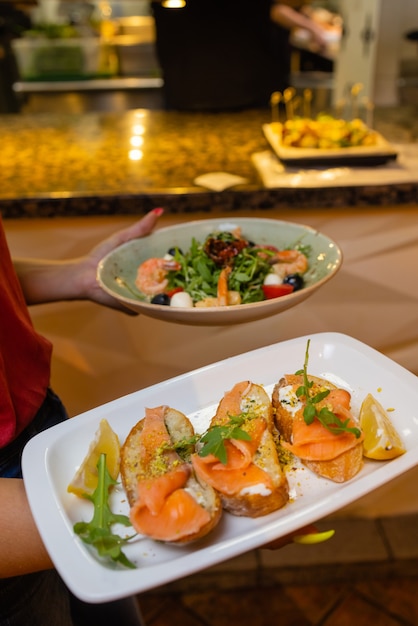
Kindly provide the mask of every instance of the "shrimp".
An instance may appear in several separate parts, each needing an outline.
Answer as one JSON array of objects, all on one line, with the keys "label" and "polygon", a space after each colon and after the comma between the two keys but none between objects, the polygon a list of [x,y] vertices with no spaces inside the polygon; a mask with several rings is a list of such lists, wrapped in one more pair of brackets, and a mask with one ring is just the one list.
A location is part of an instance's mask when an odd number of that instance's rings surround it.
[{"label": "shrimp", "polygon": [[[219,301],[218,297],[207,297],[202,300],[197,301],[194,306],[197,308],[208,308],[220,306],[225,306],[225,304],[221,305]],[[227,291],[227,299],[226,306],[233,306],[241,304],[241,294],[237,291]]]},{"label": "shrimp", "polygon": [[137,276],[135,282],[136,285],[140,291],[147,295],[155,295],[164,292],[168,285],[167,272],[172,271],[180,270],[181,266],[179,262],[173,259],[155,258],[149,258],[138,267]]},{"label": "shrimp", "polygon": [[227,306],[241,304],[241,294],[237,291],[232,291],[228,290],[228,277],[232,270],[230,266],[226,266],[221,271],[218,279],[217,290],[217,297],[208,297],[195,303],[195,306],[199,308],[208,308],[218,306]]},{"label": "shrimp", "polygon": [[228,302],[228,277],[231,272],[231,268],[229,266],[225,266],[221,271],[219,276],[217,288],[217,292],[218,306],[227,306]]},{"label": "shrimp", "polygon": [[308,268],[308,261],[306,255],[295,249],[291,250],[285,250],[277,252],[271,260],[273,270],[282,279],[291,274],[302,274],[306,272]]}]

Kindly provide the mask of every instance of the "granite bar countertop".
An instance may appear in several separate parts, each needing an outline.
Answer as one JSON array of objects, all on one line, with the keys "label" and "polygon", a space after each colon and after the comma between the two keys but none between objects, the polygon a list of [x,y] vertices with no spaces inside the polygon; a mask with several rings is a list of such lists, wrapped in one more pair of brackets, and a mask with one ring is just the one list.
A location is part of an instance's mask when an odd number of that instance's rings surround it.
[{"label": "granite bar countertop", "polygon": [[[418,202],[418,183],[414,181],[397,184],[385,184],[384,173],[380,184],[310,188],[302,186],[290,188],[265,188],[252,159],[252,155],[270,149],[262,131],[262,125],[270,121],[270,112],[266,110],[211,114],[173,112],[141,109],[119,113],[45,114],[0,115],[0,169],[1,175],[0,210],[4,218],[125,214],[141,214],[156,206],[164,206],[167,212],[178,213],[218,210],[230,212],[246,209],[267,210],[276,207],[333,207],[407,204]],[[398,143],[414,143],[417,138],[416,106],[376,111],[374,126],[388,141]],[[246,178],[246,183],[220,191],[211,191],[195,184],[195,176],[220,171]]]}]

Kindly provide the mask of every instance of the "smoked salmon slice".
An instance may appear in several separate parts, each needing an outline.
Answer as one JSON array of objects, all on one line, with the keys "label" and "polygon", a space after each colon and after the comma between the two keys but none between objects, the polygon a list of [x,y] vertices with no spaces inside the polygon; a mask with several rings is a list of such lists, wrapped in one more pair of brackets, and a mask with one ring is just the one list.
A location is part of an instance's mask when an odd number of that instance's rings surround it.
[{"label": "smoked salmon slice", "polygon": [[229,496],[238,494],[246,490],[259,485],[266,491],[272,492],[273,488],[273,484],[271,478],[265,471],[258,467],[252,462],[248,462],[238,468],[230,465],[229,460],[229,451],[234,448],[234,444],[226,442],[228,457],[228,462],[225,466],[214,456],[200,457],[196,454],[192,456],[192,463],[195,470],[198,475],[215,489],[221,493]]},{"label": "smoked salmon slice", "polygon": [[[196,533],[210,521],[210,514],[182,487],[175,488],[162,499],[158,500],[157,513],[154,498],[142,497],[147,491],[147,487],[142,488],[141,483],[138,490],[139,494],[137,502],[130,510],[130,519],[133,526],[138,532],[157,540],[172,542]],[[177,482],[177,477],[172,483],[173,487]]]},{"label": "smoked salmon slice", "polygon": [[[310,461],[326,461],[334,459],[358,445],[364,438],[363,432],[359,438],[350,432],[334,433],[327,429],[316,417],[310,425],[306,423],[303,414],[304,404],[296,411],[293,421],[291,442],[282,441],[281,444],[284,448],[303,460]],[[358,427],[350,410],[351,396],[347,390],[339,388],[330,390],[328,395],[316,405],[318,411],[323,407],[327,407],[344,422],[348,420],[348,427]],[[292,386],[294,391],[304,382],[301,375],[285,375],[286,384]],[[315,389],[312,394],[321,390]]]},{"label": "smoked salmon slice", "polygon": [[197,474],[204,480],[222,494],[230,496],[238,494],[257,485],[265,492],[271,492],[274,488],[273,482],[268,473],[254,463],[254,456],[261,443],[264,434],[268,426],[266,418],[266,409],[269,405],[261,406],[248,396],[253,386],[250,381],[241,381],[225,394],[219,405],[215,416],[211,423],[211,427],[229,423],[231,418],[243,415],[247,417],[241,427],[250,436],[250,440],[234,439],[227,439],[224,443],[227,454],[227,463],[221,463],[217,457],[212,454],[203,457],[196,454],[192,454],[192,464]]},{"label": "smoked salmon slice", "polygon": [[186,489],[192,470],[191,464],[182,460],[172,447],[170,435],[165,424],[166,407],[162,406],[146,410],[138,443],[138,456],[140,467],[138,475],[137,498],[130,510],[130,520],[136,531],[157,540],[174,541],[197,534],[201,528],[210,522],[210,514]]}]

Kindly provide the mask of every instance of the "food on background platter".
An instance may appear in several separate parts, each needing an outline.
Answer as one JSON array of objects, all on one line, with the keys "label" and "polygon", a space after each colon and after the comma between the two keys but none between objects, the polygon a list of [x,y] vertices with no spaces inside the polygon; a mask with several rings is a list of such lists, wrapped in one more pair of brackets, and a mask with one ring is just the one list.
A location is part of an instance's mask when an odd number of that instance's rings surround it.
[{"label": "food on background platter", "polygon": [[121,449],[121,470],[122,482],[127,495],[130,508],[130,520],[136,531],[154,539],[167,542],[182,543],[193,541],[207,535],[219,522],[222,510],[219,494],[196,475],[190,461],[191,448],[193,448],[194,432],[193,426],[184,414],[167,406],[146,409],[144,418],[133,427]]},{"label": "food on background platter", "polygon": [[258,302],[286,295],[303,288],[304,284],[303,276],[309,268],[309,246],[296,246],[291,249],[280,249],[273,245],[259,245],[246,239],[241,233],[241,228],[236,228],[234,232],[218,231],[208,235],[203,243],[193,238],[190,249],[185,252],[178,248],[169,249],[164,257],[146,259],[138,268],[135,284],[138,290],[150,303],[190,308],[194,307],[203,308],[230,306]]},{"label": "food on background platter", "polygon": [[367,126],[361,119],[355,118],[351,120],[338,119],[329,115],[322,114],[315,118],[295,117],[282,123],[275,123],[274,127],[280,136],[282,146],[309,149],[327,150],[332,149],[341,149],[355,147],[375,146],[378,141],[378,134]]},{"label": "food on background platter", "polygon": [[357,420],[350,410],[351,395],[347,390],[338,388],[327,380],[309,375],[307,371],[309,347],[308,343],[303,370],[291,375],[284,375],[275,386],[272,395],[272,402],[275,413],[276,424],[282,438],[281,445],[301,460],[303,464],[318,475],[339,483],[351,480],[363,467],[363,445],[364,435]]},{"label": "food on background platter", "polygon": [[276,444],[278,436],[274,427],[271,399],[262,386],[254,384],[249,381],[243,381],[238,383],[224,395],[217,408],[216,413],[210,424],[208,432],[213,434],[218,433],[218,438],[205,454],[196,453],[192,455],[192,462],[197,475],[210,484],[219,492],[224,509],[235,515],[253,517],[259,517],[277,510],[285,505],[289,497],[287,480],[279,460]]}]

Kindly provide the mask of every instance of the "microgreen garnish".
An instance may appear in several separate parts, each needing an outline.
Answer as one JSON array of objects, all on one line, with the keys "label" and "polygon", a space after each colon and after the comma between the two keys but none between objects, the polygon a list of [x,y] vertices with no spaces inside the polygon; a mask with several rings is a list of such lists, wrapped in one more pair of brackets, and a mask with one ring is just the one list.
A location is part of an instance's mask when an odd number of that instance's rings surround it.
[{"label": "microgreen garnish", "polygon": [[302,395],[305,399],[305,406],[303,412],[305,423],[311,425],[316,417],[324,427],[334,434],[339,434],[343,432],[348,432],[354,434],[356,438],[360,437],[361,433],[360,429],[353,427],[348,427],[349,419],[343,421],[330,410],[326,407],[322,407],[319,411],[316,405],[328,396],[330,392],[328,389],[320,391],[316,394],[312,394],[311,390],[313,386],[314,382],[309,380],[307,371],[308,367],[310,339],[308,340],[305,355],[304,366],[302,370],[298,370],[295,374],[303,376],[303,384],[296,389],[296,394],[299,399]]},{"label": "microgreen garnish", "polygon": [[113,533],[111,529],[112,525],[117,523],[127,526],[131,526],[130,520],[127,516],[119,514],[114,514],[111,510],[109,504],[109,489],[117,483],[109,474],[106,463],[106,454],[101,454],[97,465],[98,473],[98,484],[94,492],[91,496],[86,494],[85,497],[93,502],[94,506],[94,511],[93,516],[90,522],[79,522],[74,525],[73,529],[85,543],[93,546],[101,557],[109,557],[113,562],[118,562],[129,568],[134,568],[136,567],[126,556],[122,550],[122,546],[128,542],[135,535],[125,538]]},{"label": "microgreen garnish", "polygon": [[190,451],[190,447],[200,443],[204,445],[198,448],[197,454],[202,457],[212,454],[217,457],[222,464],[227,464],[227,451],[225,446],[225,442],[230,439],[251,440],[250,434],[240,427],[247,421],[257,416],[255,414],[243,413],[237,416],[229,416],[229,420],[224,424],[210,426],[203,435],[196,435],[187,439],[183,439],[173,444],[172,448],[177,451],[182,458],[185,458],[184,451],[186,450]]},{"label": "microgreen garnish", "polygon": [[229,420],[226,424],[220,425],[215,425],[209,428],[204,435],[199,440],[204,444],[198,454],[203,457],[212,454],[218,458],[221,463],[225,465],[227,462],[227,453],[225,445],[225,441],[229,439],[251,440],[251,436],[244,430],[241,427],[245,422],[248,416],[241,415],[235,416],[230,416]]},{"label": "microgreen garnish", "polygon": [[194,451],[194,447],[200,438],[198,434],[188,438],[184,438],[175,442],[174,444],[166,444],[162,445],[168,449],[174,449],[183,461],[189,462],[191,455]]}]

